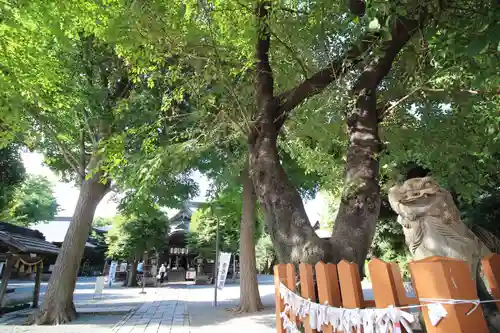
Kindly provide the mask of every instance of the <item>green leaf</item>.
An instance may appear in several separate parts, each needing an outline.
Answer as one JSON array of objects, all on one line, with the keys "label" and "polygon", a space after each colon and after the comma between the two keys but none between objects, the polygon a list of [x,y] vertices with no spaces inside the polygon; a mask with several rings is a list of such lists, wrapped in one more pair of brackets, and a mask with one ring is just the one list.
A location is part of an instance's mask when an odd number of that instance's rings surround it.
[{"label": "green leaf", "polygon": [[479,38],[473,39],[466,49],[467,55],[471,56],[475,56],[479,54],[484,52],[488,47],[489,43],[489,40],[483,37]]}]

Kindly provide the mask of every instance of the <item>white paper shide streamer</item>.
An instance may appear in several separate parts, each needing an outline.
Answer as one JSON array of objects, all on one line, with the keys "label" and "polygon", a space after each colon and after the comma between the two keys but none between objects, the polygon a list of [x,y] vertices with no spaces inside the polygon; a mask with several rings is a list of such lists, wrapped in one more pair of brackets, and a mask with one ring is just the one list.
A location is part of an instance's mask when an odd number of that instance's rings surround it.
[{"label": "white paper shide streamer", "polygon": [[413,315],[398,308],[391,307],[383,309],[354,309],[338,308],[327,305],[318,304],[303,298],[281,284],[280,287],[280,292],[285,304],[285,308],[281,315],[283,322],[283,326],[288,333],[300,333],[296,324],[289,319],[288,314],[291,311],[300,318],[304,318],[309,315],[310,328],[320,331],[323,325],[331,324],[335,331],[341,331],[348,333],[361,332],[362,327],[364,333],[388,333],[390,329],[395,333],[401,332],[401,327],[404,327],[408,333],[413,333],[410,325],[415,319]]}]

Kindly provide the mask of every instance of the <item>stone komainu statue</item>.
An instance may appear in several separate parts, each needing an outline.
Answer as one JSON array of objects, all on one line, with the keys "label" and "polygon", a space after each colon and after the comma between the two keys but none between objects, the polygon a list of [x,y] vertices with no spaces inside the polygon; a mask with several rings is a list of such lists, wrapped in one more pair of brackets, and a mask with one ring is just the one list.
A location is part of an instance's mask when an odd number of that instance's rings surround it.
[{"label": "stone komainu statue", "polygon": [[[406,242],[414,259],[421,259],[432,256],[443,256],[463,260],[469,263],[473,278],[476,279],[481,258],[487,255],[491,252],[484,242],[462,222],[459,211],[453,201],[451,194],[440,186],[437,182],[430,177],[408,179],[405,183],[392,187],[389,191],[389,201],[392,208],[398,215],[398,221],[403,227]],[[495,236],[481,228],[476,228],[481,238],[487,240],[490,246],[498,250],[500,242]]]}]

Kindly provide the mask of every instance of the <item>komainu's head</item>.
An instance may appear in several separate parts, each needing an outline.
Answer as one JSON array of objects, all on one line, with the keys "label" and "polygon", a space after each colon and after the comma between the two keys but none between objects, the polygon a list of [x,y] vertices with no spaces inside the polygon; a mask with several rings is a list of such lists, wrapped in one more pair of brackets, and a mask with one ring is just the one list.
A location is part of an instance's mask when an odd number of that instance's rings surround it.
[{"label": "komainu's head", "polygon": [[394,186],[389,190],[389,199],[392,205],[396,203],[404,204],[422,200],[434,195],[438,193],[440,189],[439,184],[435,180],[430,177],[424,177],[422,178],[413,178],[406,181],[402,184]]}]

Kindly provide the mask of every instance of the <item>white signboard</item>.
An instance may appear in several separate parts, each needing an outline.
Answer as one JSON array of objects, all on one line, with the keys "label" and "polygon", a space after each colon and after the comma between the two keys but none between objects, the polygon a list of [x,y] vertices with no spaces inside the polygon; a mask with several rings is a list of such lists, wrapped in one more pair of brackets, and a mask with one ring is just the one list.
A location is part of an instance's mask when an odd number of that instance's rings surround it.
[{"label": "white signboard", "polygon": [[98,296],[101,297],[104,287],[105,280],[104,276],[98,276],[96,280],[94,294],[94,298]]},{"label": "white signboard", "polygon": [[224,286],[227,275],[228,270],[231,256],[231,253],[222,252],[220,253],[219,262],[219,268],[217,282],[217,289],[222,290]]},{"label": "white signboard", "polygon": [[124,262],[120,264],[119,271],[122,272],[126,272],[127,270],[127,264],[128,263]]},{"label": "white signboard", "polygon": [[186,280],[195,280],[196,278],[196,271],[192,270],[188,270],[187,272],[186,270]]},{"label": "white signboard", "polygon": [[108,279],[108,283],[110,287],[112,283],[115,279],[117,267],[117,263],[116,261],[112,261],[110,267]]}]

